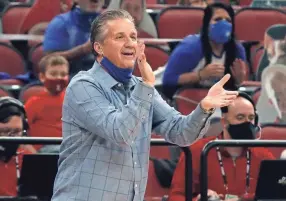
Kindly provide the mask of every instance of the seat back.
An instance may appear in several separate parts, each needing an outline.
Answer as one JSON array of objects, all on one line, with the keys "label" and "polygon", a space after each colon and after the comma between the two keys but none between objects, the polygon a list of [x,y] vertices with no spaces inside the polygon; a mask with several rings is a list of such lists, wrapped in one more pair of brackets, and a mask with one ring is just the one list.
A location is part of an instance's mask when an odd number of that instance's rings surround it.
[{"label": "seat back", "polygon": [[146,0],[146,4],[157,4],[157,0]]},{"label": "seat back", "polygon": [[37,77],[39,72],[39,64],[40,60],[44,57],[43,44],[41,43],[39,44],[38,44],[32,48],[30,49],[29,54],[29,60],[32,64],[32,67],[34,75]]},{"label": "seat back", "polygon": [[[157,70],[158,68],[166,64],[168,60],[169,56],[169,55],[166,51],[161,48],[157,46],[150,45],[146,45],[145,50],[145,52],[146,58],[151,67],[153,71]],[[138,68],[136,67],[134,70],[134,75],[139,76],[141,76],[141,74]]]},{"label": "seat back", "polygon": [[27,85],[21,89],[19,96],[19,100],[23,102],[24,103],[30,98],[43,92],[44,90],[45,92],[45,88],[42,84],[38,84],[38,83],[36,84],[31,84]]},{"label": "seat back", "polygon": [[265,31],[271,26],[275,24],[285,24],[286,22],[286,12],[278,9],[270,8],[254,8],[246,7],[241,9],[236,13],[235,18],[235,22],[236,26],[235,30],[236,32],[236,36],[238,40],[251,41],[262,41],[264,38]]},{"label": "seat back", "polygon": [[158,16],[157,25],[158,34],[160,38],[183,38],[190,34],[194,34],[199,33],[202,25],[202,21],[204,13],[203,8],[191,7],[173,6],[175,7],[171,7],[163,9]]},{"label": "seat back", "polygon": [[6,43],[0,43],[0,72],[5,72],[11,75],[11,76],[15,76],[20,74],[24,74],[26,71],[26,64],[24,59],[20,52],[18,51],[13,47]]},{"label": "seat back", "polygon": [[240,6],[249,6],[252,2],[252,0],[240,0],[238,1]]},{"label": "seat back", "polygon": [[168,4],[172,4],[173,5],[177,4],[178,0],[166,0],[167,5]]},{"label": "seat back", "polygon": [[[150,151],[150,157],[164,159],[168,159],[172,156],[170,156],[170,151],[169,146],[151,146]],[[152,133],[151,138],[154,139],[160,139],[164,138],[162,136],[155,133]]]},{"label": "seat back", "polygon": [[252,98],[255,104],[257,104],[259,98],[261,94],[261,89],[259,88],[252,94]]},{"label": "seat back", "polygon": [[52,4],[50,1],[44,0],[36,0],[31,8],[27,14],[24,18],[21,25],[20,29],[20,33],[24,34],[25,33],[26,33],[35,25],[41,22],[48,22],[52,20],[56,15],[60,14],[60,0],[53,0]]},{"label": "seat back", "polygon": [[16,85],[21,86],[25,84],[20,80],[18,79],[2,79],[4,80],[0,80],[0,86],[4,85],[8,86],[6,85],[10,86],[8,85],[12,86],[10,85]]},{"label": "seat back", "polygon": [[[268,140],[286,140],[286,125],[278,124],[265,124],[261,126],[262,130],[262,134],[261,139]],[[270,147],[269,149],[276,158],[280,158],[282,151],[286,149],[286,145],[285,147]]]},{"label": "seat back", "polygon": [[252,71],[255,75],[257,73],[259,66],[259,64],[262,58],[264,51],[264,49],[265,48],[261,47],[257,49],[256,50],[252,56]]},{"label": "seat back", "polygon": [[13,97],[10,92],[1,86],[0,87],[0,97],[3,97],[8,96]]},{"label": "seat back", "polygon": [[176,92],[176,93],[173,98],[175,106],[175,107],[178,111],[184,115],[187,115],[191,113],[197,106],[202,99],[207,95],[208,91],[208,89],[194,88],[183,88]]},{"label": "seat back", "polygon": [[3,11],[2,22],[3,29],[3,33],[8,34],[18,34],[20,30],[21,25],[25,17],[28,13],[30,9],[30,5],[21,3],[15,4],[10,3],[8,7]]}]

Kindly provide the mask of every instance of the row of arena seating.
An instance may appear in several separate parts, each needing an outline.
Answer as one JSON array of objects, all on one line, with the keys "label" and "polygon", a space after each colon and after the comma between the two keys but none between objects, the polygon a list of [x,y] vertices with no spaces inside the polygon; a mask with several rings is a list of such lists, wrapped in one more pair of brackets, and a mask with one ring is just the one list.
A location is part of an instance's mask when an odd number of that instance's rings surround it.
[{"label": "row of arena seating", "polygon": [[[162,9],[157,12],[151,12],[151,15],[155,15],[154,19],[157,27],[159,38],[182,38],[189,34],[194,34],[199,32],[202,23],[203,13],[203,8],[189,7],[173,6]],[[237,10],[235,15],[236,35],[238,40],[249,41],[259,41],[263,40],[265,30],[273,24],[286,24],[286,14],[285,10],[270,8],[255,8],[245,7]],[[2,21],[4,34],[25,34],[36,24],[42,22],[47,22],[51,21],[53,17],[59,14],[59,8],[51,8],[51,3],[48,1],[38,1],[46,4],[37,7],[37,9],[32,9],[36,4],[32,6],[25,4],[12,4],[3,12]],[[168,28],[172,27],[172,29]]]},{"label": "row of arena seating", "polygon": [[[40,43],[30,49],[26,60],[22,53],[10,44],[5,42],[0,42],[0,71],[5,72],[9,74],[13,77],[31,71],[36,75],[38,74],[39,68],[38,64],[40,60],[44,55],[42,43]],[[168,60],[170,52],[156,45],[148,45],[147,43],[145,50],[146,56],[148,61],[152,67],[154,71],[160,67],[166,64]],[[249,67],[248,74],[250,80],[257,71],[259,62],[264,50],[261,46],[257,45],[250,49],[249,63]],[[15,84],[20,85],[24,84],[18,80],[14,79],[5,80],[0,80],[0,84],[10,84],[8,85]],[[140,76],[139,69],[136,68],[134,72],[135,76]]]},{"label": "row of arena seating", "polygon": [[[0,72],[5,72],[11,75],[12,77],[21,74],[28,72],[28,70],[32,70],[36,76],[38,74],[39,70],[38,64],[41,58],[44,56],[42,44],[39,44],[34,47],[30,49],[27,61],[24,57],[19,51],[8,43],[0,42]],[[146,56],[150,64],[153,68],[154,71],[159,67],[164,65],[167,61],[169,56],[168,52],[157,46],[147,45],[146,50]],[[0,81],[0,85],[6,84],[11,85],[11,84],[22,85],[23,83],[16,79],[2,79]],[[138,69],[133,73],[138,76],[140,74]]]}]

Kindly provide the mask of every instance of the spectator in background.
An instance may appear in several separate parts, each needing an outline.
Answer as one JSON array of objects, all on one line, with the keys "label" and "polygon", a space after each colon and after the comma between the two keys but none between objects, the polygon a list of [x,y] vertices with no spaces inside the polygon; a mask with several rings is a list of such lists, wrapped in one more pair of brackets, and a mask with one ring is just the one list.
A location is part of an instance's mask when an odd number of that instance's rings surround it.
[{"label": "spectator in background", "polygon": [[[273,155],[265,148],[219,147],[220,148],[210,150],[208,157],[208,181],[209,195],[214,195],[223,194],[226,200],[232,198],[253,198],[255,191],[259,171],[260,163],[262,160],[275,159]],[[200,140],[190,146],[193,164],[193,193],[197,194],[200,193],[200,181],[199,177],[200,173],[200,159],[201,151],[208,142],[217,138],[220,139],[235,139],[233,140],[254,139],[261,136],[257,136],[258,120],[258,116],[256,116],[255,105],[252,99],[245,93],[239,92],[237,99],[227,107],[221,108],[223,115],[221,121],[223,128],[223,132],[217,137],[209,137]],[[185,201],[185,161],[184,154],[181,154],[181,157],[174,174],[170,194],[168,201]]]},{"label": "spectator in background", "polygon": [[286,1],[284,0],[253,0],[250,6],[250,7],[269,8],[277,8],[286,7]]},{"label": "spectator in background", "polygon": [[199,7],[205,7],[209,4],[214,3],[214,0],[179,0],[178,3],[178,5],[188,6]]},{"label": "spectator in background", "polygon": [[284,24],[276,24],[267,29],[264,36],[264,51],[263,55],[260,60],[257,73],[256,78],[257,81],[261,81],[262,70],[263,71],[268,65],[269,67],[270,62],[275,56],[275,51],[279,42],[285,40],[286,32],[286,25]]},{"label": "spectator in background", "polygon": [[155,24],[150,16],[146,11],[146,0],[111,0],[110,4],[107,9],[116,9],[120,8],[130,13],[130,14],[134,19],[135,25],[137,29],[139,38],[157,38],[158,36]]},{"label": "spectator in background", "polygon": [[45,33],[45,36],[43,44],[44,51],[48,54],[53,53],[57,55],[63,56],[70,61],[70,73],[72,76],[81,70],[87,70],[91,67],[94,62],[94,57],[91,51],[91,45],[89,41],[90,31],[92,21],[101,13],[104,4],[104,0],[75,0],[75,3],[71,11],[57,16],[51,21]]},{"label": "spectator in background", "polygon": [[[32,97],[26,102],[25,107],[29,121],[30,129],[29,135],[33,137],[62,137],[62,124],[61,120],[62,112],[62,106],[65,93],[65,89],[68,84],[69,76],[69,63],[64,57],[60,56],[48,55],[41,59],[40,64],[39,63],[40,69],[39,78],[45,87],[46,90],[40,94]],[[41,145],[35,145],[37,150],[43,146]]]},{"label": "spectator in background", "polygon": [[285,88],[286,78],[286,65],[277,64],[273,64],[268,67],[263,71],[262,76],[262,81],[261,94],[258,100],[257,105],[257,109],[260,115],[260,123],[286,123],[286,92]]},{"label": "spectator in background", "polygon": [[[35,24],[28,32],[28,34],[33,35],[44,35],[46,30],[49,23],[50,22],[42,22]],[[69,3],[68,1],[70,0],[60,0],[60,13],[64,13],[68,12],[69,7]]]},{"label": "spectator in background", "polygon": [[[13,144],[0,144],[0,196],[17,196],[17,183],[19,176],[22,160],[23,155],[31,153],[26,147]],[[25,135],[28,129],[28,124],[24,107],[21,102],[11,97],[0,97],[0,137],[4,136],[7,137],[17,137]]]},{"label": "spectator in background", "polygon": [[232,74],[231,78],[225,86],[228,89],[235,90],[241,82],[245,80],[247,66],[245,51],[242,45],[236,41],[234,35],[235,31],[234,12],[231,6],[219,3],[214,3],[205,8],[204,13],[202,30],[200,34],[187,36],[176,48],[172,53],[167,64],[163,79],[163,86],[164,94],[171,99],[175,92],[180,86],[193,85],[197,85],[207,87],[211,86],[223,76],[228,73]]}]

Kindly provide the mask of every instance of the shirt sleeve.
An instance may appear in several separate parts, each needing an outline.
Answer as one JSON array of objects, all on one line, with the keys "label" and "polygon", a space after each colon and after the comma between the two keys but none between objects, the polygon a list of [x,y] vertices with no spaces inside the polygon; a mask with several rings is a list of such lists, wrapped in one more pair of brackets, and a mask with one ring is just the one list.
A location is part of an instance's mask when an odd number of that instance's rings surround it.
[{"label": "shirt sleeve", "polygon": [[167,104],[155,89],[154,103],[153,124],[154,131],[159,134],[163,135],[166,141],[176,144],[180,146],[187,146],[191,144],[196,140],[204,136],[209,126],[209,114],[205,114],[199,104],[197,107],[192,113],[186,116],[183,115]]},{"label": "shirt sleeve", "polygon": [[[127,104],[122,107],[122,109],[118,109],[108,100],[104,94],[104,91],[89,80],[83,79],[79,79],[71,84],[67,89],[63,108],[72,116],[74,123],[78,125],[82,128],[88,130],[90,133],[98,135],[106,140],[110,140],[118,144],[127,144],[131,145],[137,136],[137,134],[141,132],[144,122],[148,121],[149,114],[154,97],[154,88],[148,86],[141,82],[137,83],[135,87]],[[65,117],[66,113],[64,111],[63,115],[63,121],[70,118],[70,116]]]},{"label": "shirt sleeve", "polygon": [[192,72],[193,70],[197,65],[202,57],[201,52],[201,45],[200,38],[197,36],[189,36],[180,43],[175,49],[172,53],[169,59],[164,73],[163,80],[163,85],[168,86],[175,86],[178,84],[178,80],[180,76],[181,75],[188,72]]},{"label": "shirt sleeve", "polygon": [[263,153],[264,157],[263,160],[274,160],[277,158],[275,157],[274,156],[269,150],[269,149],[266,148],[262,151],[264,151],[264,155]]},{"label": "shirt sleeve", "polygon": [[37,106],[36,99],[38,98],[34,97],[32,97],[24,104],[26,105],[24,105],[27,116],[28,121],[29,125],[33,124],[35,120],[37,115],[36,116],[37,112]]},{"label": "shirt sleeve", "polygon": [[66,24],[62,16],[56,16],[49,24],[45,32],[43,44],[43,48],[45,52],[63,51],[69,49],[69,42],[68,44],[69,36],[66,28]]},{"label": "shirt sleeve", "polygon": [[237,45],[237,53],[236,57],[240,59],[241,59],[246,62],[247,61],[246,57],[246,53],[245,49],[241,43],[237,43],[236,47]]}]

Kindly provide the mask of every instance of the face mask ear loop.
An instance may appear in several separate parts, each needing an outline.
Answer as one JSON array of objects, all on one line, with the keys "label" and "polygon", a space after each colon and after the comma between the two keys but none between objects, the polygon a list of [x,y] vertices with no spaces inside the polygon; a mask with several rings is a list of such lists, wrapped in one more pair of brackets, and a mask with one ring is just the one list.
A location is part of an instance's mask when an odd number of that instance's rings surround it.
[{"label": "face mask ear loop", "polygon": [[259,132],[258,130],[259,134],[259,137],[254,140],[260,140],[262,136],[262,130],[260,126],[257,126],[258,129],[259,127]]}]

